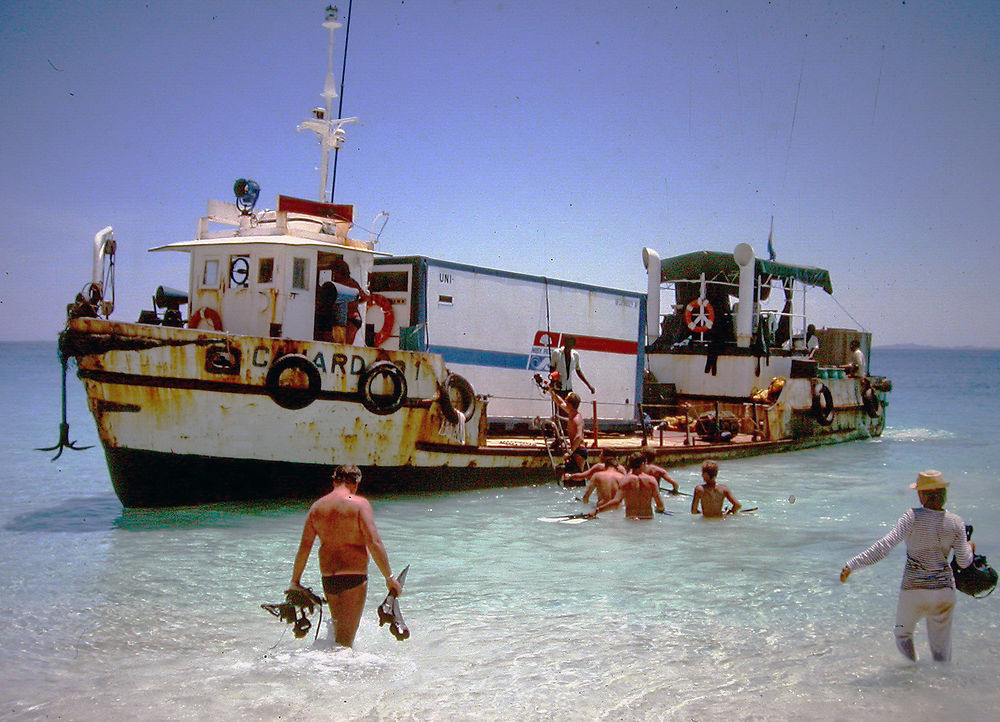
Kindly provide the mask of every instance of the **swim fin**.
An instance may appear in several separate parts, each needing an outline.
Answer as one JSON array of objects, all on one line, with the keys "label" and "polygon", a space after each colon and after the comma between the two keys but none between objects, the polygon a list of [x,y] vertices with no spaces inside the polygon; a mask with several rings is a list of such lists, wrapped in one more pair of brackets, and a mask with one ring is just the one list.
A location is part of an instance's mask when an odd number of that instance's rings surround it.
[{"label": "swim fin", "polygon": [[[401,614],[397,597],[394,592],[389,592],[384,600],[377,609],[380,627],[387,623],[390,623],[390,631],[399,642],[409,638],[410,633]],[[404,584],[409,565],[407,565],[397,578],[400,586]]]}]

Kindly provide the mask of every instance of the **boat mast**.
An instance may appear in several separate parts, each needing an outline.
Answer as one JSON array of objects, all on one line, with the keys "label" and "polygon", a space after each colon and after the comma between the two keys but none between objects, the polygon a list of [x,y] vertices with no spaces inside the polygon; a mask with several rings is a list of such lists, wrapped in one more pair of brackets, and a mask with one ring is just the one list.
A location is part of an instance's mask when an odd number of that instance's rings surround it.
[{"label": "boat mast", "polygon": [[[310,130],[315,133],[321,148],[319,202],[327,202],[327,178],[329,170],[329,153],[331,148],[337,153],[345,138],[343,127],[346,123],[356,122],[357,118],[339,118],[333,120],[333,100],[338,97],[333,70],[334,31],[342,26],[337,20],[337,7],[327,6],[323,27],[329,30],[328,57],[328,69],[322,94],[326,106],[313,109],[313,117],[303,121],[298,125],[297,130]],[[336,166],[334,164],[334,184]],[[346,43],[345,45],[345,62],[346,60]]]},{"label": "boat mast", "polygon": [[[344,87],[346,74],[346,67],[351,15],[353,0],[348,0],[348,9],[345,33],[345,41],[340,86],[340,93],[338,107],[338,118],[342,116]],[[332,178],[330,194],[330,199],[333,203],[336,183],[337,167],[337,163],[339,155],[340,144],[335,145],[332,174]],[[331,32],[331,53],[330,66],[332,69],[332,29]],[[327,82],[331,82],[329,72]],[[328,14],[332,6],[328,6]],[[333,7],[335,14],[337,10]]]}]

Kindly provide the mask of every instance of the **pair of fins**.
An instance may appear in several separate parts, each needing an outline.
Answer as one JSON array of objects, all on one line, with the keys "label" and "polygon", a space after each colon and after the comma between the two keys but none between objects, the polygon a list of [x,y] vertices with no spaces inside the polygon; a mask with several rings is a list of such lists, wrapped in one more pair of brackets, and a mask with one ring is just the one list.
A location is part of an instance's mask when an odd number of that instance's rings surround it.
[{"label": "pair of fins", "polygon": [[[377,608],[380,627],[388,623],[390,627],[390,631],[399,642],[409,638],[410,633],[402,616],[399,605],[398,598],[395,593],[390,591],[383,602]],[[400,586],[404,584],[409,565],[407,565],[397,578]]]}]

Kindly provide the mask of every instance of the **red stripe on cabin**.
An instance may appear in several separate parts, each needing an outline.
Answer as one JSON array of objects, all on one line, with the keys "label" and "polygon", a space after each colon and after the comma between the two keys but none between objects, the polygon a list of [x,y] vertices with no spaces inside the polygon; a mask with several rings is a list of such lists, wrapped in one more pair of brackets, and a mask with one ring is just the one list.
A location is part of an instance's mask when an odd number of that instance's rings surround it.
[{"label": "red stripe on cabin", "polygon": [[332,204],[279,195],[277,211],[282,212],[295,213],[341,221],[353,222],[353,205]]},{"label": "red stripe on cabin", "polygon": [[[638,345],[635,341],[607,338],[575,335],[576,341],[575,349],[629,355],[637,355]],[[555,332],[537,331],[534,340],[534,346],[558,347],[562,345],[563,334]]]}]

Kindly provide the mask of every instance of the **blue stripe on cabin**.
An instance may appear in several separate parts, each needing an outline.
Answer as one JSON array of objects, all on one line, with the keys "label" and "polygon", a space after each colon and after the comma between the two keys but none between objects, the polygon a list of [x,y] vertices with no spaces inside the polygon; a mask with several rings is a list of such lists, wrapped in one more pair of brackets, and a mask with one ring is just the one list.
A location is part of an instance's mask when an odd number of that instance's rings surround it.
[{"label": "blue stripe on cabin", "polygon": [[427,347],[428,352],[441,355],[446,363],[453,363],[498,368],[528,370],[528,354],[523,354],[477,349],[442,346],[432,346]]}]

